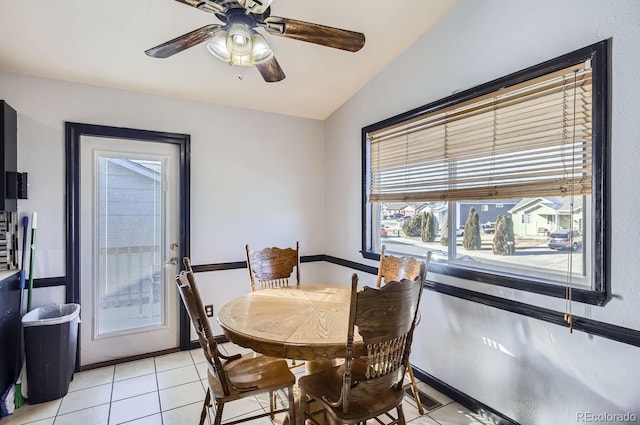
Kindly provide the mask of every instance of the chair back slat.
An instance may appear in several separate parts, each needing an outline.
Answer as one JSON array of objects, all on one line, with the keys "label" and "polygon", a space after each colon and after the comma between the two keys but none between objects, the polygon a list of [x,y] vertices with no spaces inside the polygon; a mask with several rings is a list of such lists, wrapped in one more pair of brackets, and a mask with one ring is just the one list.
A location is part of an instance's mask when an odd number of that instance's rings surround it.
[{"label": "chair back slat", "polygon": [[[413,280],[420,272],[420,265],[426,260],[420,260],[413,257],[406,257],[408,256],[398,257],[389,255],[385,255],[386,247],[383,245],[381,249],[380,260],[377,279],[377,287],[381,287],[382,285],[392,281],[399,281],[403,279],[408,279]],[[430,257],[431,252],[429,251],[426,255]],[[426,261],[427,265],[429,261],[427,257]]]},{"label": "chair back slat", "polygon": [[256,283],[262,289],[289,286],[292,276],[294,268],[296,269],[295,282],[298,287],[300,283],[299,258],[299,242],[296,242],[296,248],[285,248],[271,247],[260,250],[251,251],[248,245],[245,245],[248,272],[252,291],[256,291]]},{"label": "chair back slat", "polygon": [[212,373],[217,380],[225,395],[230,395],[230,386],[227,374],[223,367],[219,351],[212,332],[192,271],[184,270],[176,277],[177,287],[183,302],[198,336],[198,339]]}]

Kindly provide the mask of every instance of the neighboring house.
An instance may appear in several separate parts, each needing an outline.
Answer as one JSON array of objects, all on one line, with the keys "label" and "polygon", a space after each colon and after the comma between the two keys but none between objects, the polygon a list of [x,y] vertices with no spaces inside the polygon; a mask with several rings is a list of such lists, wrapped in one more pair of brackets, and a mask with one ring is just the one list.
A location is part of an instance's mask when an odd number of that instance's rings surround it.
[{"label": "neighboring house", "polygon": [[390,203],[383,206],[384,210],[383,211],[383,217],[406,216],[410,217],[415,215],[416,211],[414,207],[405,203]]},{"label": "neighboring house", "polygon": [[437,219],[439,229],[443,228],[442,227],[442,223],[446,223],[447,219],[447,202],[428,202],[423,204],[416,208],[415,214],[418,215],[422,214],[424,211],[425,213],[432,212]]},{"label": "neighboring house", "polygon": [[[514,233],[526,236],[543,235],[547,235],[554,230],[565,229],[581,230],[582,226],[582,210],[583,206],[582,197],[575,197],[572,210],[571,204],[558,198],[524,198],[509,211],[512,215],[514,227]],[[571,222],[573,214],[573,223]]]},{"label": "neighboring house", "polygon": [[[510,214],[510,210],[518,203],[518,199],[510,199],[506,200],[496,200],[492,202],[480,201],[456,202],[457,210],[455,228],[458,229],[463,228],[467,220],[471,208],[475,208],[479,215],[479,220],[480,224],[495,223],[498,215],[504,216]],[[415,208],[415,213],[411,215],[419,215],[425,212],[433,212],[438,220],[438,225],[442,228],[442,223],[446,223],[447,219],[447,202],[429,202],[422,204]]]},{"label": "neighboring house", "polygon": [[518,199],[506,199],[504,200],[495,200],[491,202],[481,201],[470,201],[466,202],[462,201],[457,203],[457,219],[456,228],[459,228],[465,225],[471,208],[475,209],[479,216],[479,223],[484,224],[495,223],[498,216],[509,215],[512,208],[518,204]]}]

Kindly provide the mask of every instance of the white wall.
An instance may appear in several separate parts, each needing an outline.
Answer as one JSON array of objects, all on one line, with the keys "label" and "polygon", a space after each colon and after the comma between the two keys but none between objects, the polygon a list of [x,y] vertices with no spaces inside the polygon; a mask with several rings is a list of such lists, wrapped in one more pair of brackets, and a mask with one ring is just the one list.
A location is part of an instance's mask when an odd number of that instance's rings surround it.
[{"label": "white wall", "polygon": [[[640,177],[638,136],[640,129],[636,104],[640,91],[640,2],[632,0],[551,0],[528,2],[521,0],[463,0],[445,17],[326,121],[326,206],[341,205],[340,209],[326,208],[327,255],[372,265],[376,263],[362,259],[360,252],[361,207],[360,132],[362,127],[522,69],[611,37],[613,41],[612,53],[611,172],[608,178],[611,185],[611,301],[602,307],[573,303],[573,314],[640,331],[640,311],[637,307],[640,291],[636,276],[640,276],[640,260],[636,252],[640,225],[634,213],[640,203],[640,193],[636,187]],[[577,412],[612,413],[634,412],[640,417],[640,348],[577,332],[570,334],[565,328],[426,290],[422,303],[422,319],[412,354],[412,363],[422,370],[523,424],[551,425],[577,423]],[[563,312],[565,307],[564,300],[473,282],[463,282],[432,274],[429,278],[474,290]],[[327,279],[345,279],[344,270],[328,266]]]},{"label": "white wall", "polygon": [[[35,271],[35,278],[65,276],[65,154],[64,121],[191,134],[191,257],[194,265],[243,261],[245,242],[254,247],[277,246],[293,246],[299,239],[301,255],[324,254],[324,142],[323,123],[319,121],[177,100],[97,87],[0,72],[0,96],[18,112],[18,170],[29,174],[29,199],[18,201],[19,216],[38,211]],[[249,287],[246,269],[212,276],[216,273],[202,273],[205,301],[216,306],[238,293],[240,287],[244,293]],[[34,306],[64,301],[64,291],[59,288],[36,290]],[[307,280],[316,279],[323,271],[304,265],[302,274]]]}]

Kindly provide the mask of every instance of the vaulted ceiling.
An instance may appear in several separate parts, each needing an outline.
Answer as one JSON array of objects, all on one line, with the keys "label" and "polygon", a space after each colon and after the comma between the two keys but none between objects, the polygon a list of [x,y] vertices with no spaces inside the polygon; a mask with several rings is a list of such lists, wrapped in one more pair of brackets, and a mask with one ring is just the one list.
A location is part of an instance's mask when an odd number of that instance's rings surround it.
[{"label": "vaulted ceiling", "polygon": [[220,23],[215,15],[173,0],[1,0],[0,5],[0,70],[191,100],[316,119],[325,119],[450,10],[458,0],[407,0],[400,2],[385,2],[358,0],[329,0],[319,1],[273,0],[270,14],[365,33],[366,43],[360,51],[353,53],[301,41],[274,36],[260,29],[287,77],[278,83],[266,83],[254,67],[231,66],[211,56],[203,43],[162,60],[145,55],[145,50],[211,23]]}]

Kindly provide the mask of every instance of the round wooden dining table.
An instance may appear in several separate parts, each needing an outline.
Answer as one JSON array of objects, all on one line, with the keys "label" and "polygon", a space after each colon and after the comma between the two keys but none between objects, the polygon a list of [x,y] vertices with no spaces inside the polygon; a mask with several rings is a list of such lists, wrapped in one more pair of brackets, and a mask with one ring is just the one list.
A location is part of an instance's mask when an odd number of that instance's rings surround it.
[{"label": "round wooden dining table", "polygon": [[[345,357],[351,287],[330,285],[302,285],[298,288],[294,287],[271,288],[248,293],[225,304],[218,312],[217,320],[227,338],[234,343],[266,355],[281,358],[315,361],[316,364]],[[354,341],[362,340],[360,336],[356,333]]]}]

